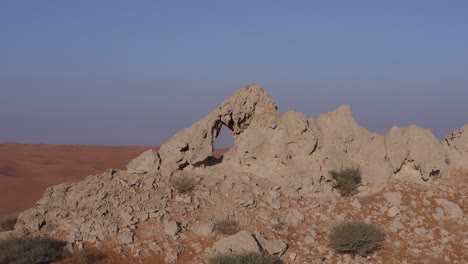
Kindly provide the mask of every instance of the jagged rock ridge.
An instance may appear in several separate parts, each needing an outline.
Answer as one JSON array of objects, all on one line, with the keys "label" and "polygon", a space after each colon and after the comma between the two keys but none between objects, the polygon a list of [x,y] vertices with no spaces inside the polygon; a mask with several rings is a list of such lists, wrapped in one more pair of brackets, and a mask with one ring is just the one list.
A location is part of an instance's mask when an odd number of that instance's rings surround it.
[{"label": "jagged rock ridge", "polygon": [[[381,190],[391,180],[408,181],[428,185],[435,179],[450,179],[452,170],[468,165],[468,137],[467,126],[451,134],[443,142],[439,142],[429,130],[413,126],[406,128],[393,127],[385,136],[369,132],[357,124],[352,117],[349,106],[343,106],[333,111],[322,115],[316,120],[291,110],[282,115],[278,111],[276,105],[259,85],[248,85],[238,91],[215,110],[189,128],[185,129],[163,144],[159,151],[148,150],[128,164],[127,171],[109,170],[102,174],[89,177],[78,183],[68,183],[50,187],[36,206],[21,214],[15,229],[20,233],[47,234],[63,237],[72,245],[80,247],[86,242],[99,246],[105,241],[113,241],[117,253],[138,255],[165,254],[165,262],[175,262],[183,251],[189,248],[198,253],[204,249],[198,241],[211,234],[210,228],[216,220],[237,217],[247,227],[253,220],[251,210],[257,210],[259,217],[266,220],[267,210],[280,210],[291,203],[287,199],[313,199],[317,195],[331,194],[335,196],[328,170],[350,167],[360,167],[363,179],[360,193],[367,194]],[[213,143],[223,127],[228,128],[234,140],[234,146],[220,159],[212,158]],[[189,177],[197,184],[192,193],[178,193],[170,181],[175,177]],[[298,209],[292,209],[277,221],[294,226],[304,221],[304,216]],[[272,234],[269,238],[258,235],[267,244],[287,246]],[[208,253],[224,246],[219,244],[213,249],[205,249]]]}]

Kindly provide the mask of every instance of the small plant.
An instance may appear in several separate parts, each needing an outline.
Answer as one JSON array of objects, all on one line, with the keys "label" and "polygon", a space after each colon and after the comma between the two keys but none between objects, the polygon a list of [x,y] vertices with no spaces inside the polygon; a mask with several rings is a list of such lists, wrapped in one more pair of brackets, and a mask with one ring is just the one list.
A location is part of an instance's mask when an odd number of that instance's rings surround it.
[{"label": "small plant", "polygon": [[235,234],[240,230],[239,225],[236,221],[230,220],[221,220],[214,223],[214,228],[215,232],[227,235],[231,235]]},{"label": "small plant", "polygon": [[17,221],[17,218],[15,217],[9,217],[11,218],[7,218],[1,221],[0,222],[0,232],[9,231],[14,230],[14,227]]},{"label": "small plant", "polygon": [[334,227],[329,237],[331,247],[335,250],[336,253],[344,254],[359,255],[365,257],[380,248],[385,236],[381,229],[374,225],[358,221],[354,221],[340,224]]},{"label": "small plant", "polygon": [[22,237],[18,238],[12,238],[0,242],[0,263],[19,264],[42,263],[49,263],[61,260],[67,256],[63,248],[67,243],[67,242],[50,238],[42,237]]},{"label": "small plant", "polygon": [[196,183],[195,179],[185,176],[180,176],[173,178],[170,183],[171,187],[172,187],[180,193],[184,194],[187,193],[188,193],[194,189],[197,183]]},{"label": "small plant", "polygon": [[232,254],[218,255],[211,258],[208,261],[209,264],[282,264],[283,262],[279,257],[270,255],[253,252],[247,252],[243,253],[237,254]]},{"label": "small plant", "polygon": [[348,168],[340,171],[332,170],[329,172],[335,183],[333,187],[339,191],[342,196],[351,196],[357,193],[357,189],[361,182],[361,173],[359,168]]}]

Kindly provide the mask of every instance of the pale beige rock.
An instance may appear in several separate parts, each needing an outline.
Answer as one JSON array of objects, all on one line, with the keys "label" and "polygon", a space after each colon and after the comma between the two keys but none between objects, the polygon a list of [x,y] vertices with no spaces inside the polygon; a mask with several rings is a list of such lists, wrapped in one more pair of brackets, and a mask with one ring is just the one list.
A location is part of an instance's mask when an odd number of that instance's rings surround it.
[{"label": "pale beige rock", "polygon": [[164,231],[167,235],[172,236],[174,236],[178,234],[181,230],[180,224],[175,221],[168,221],[164,223]]},{"label": "pale beige rock", "polygon": [[351,114],[350,107],[346,105],[330,112],[322,115],[317,119],[317,125],[321,133],[320,140],[320,145],[318,154],[320,162],[321,172],[324,178],[330,178],[328,174],[329,170],[340,170],[344,168],[360,168],[362,177],[362,184],[367,188],[366,192],[376,191],[386,183],[391,171],[385,159],[386,153],[385,148],[384,137],[378,134],[369,132],[356,123]]},{"label": "pale beige rock", "polygon": [[196,235],[204,237],[206,236],[210,236],[214,231],[214,223],[212,222],[205,222],[203,223],[195,224],[191,229]]},{"label": "pale beige rock", "polygon": [[429,180],[429,176],[439,176],[449,172],[445,162],[446,154],[439,141],[434,136],[430,130],[425,129],[415,126],[411,126],[407,128],[392,127],[385,138],[385,142],[387,150],[387,158],[392,169],[399,179],[420,182]]},{"label": "pale beige rock", "polygon": [[147,172],[156,171],[159,169],[160,162],[160,158],[159,157],[158,152],[153,149],[151,149],[144,152],[139,156],[130,161],[128,165],[127,166],[127,170],[145,173]]},{"label": "pale beige rock", "polygon": [[159,151],[159,155],[161,159],[161,172],[163,177],[170,177],[174,171],[192,165],[196,166],[205,161],[213,152],[213,144],[223,125],[229,129],[237,146],[241,148],[240,153],[247,154],[239,143],[241,137],[250,135],[245,131],[268,127],[269,124],[274,124],[279,115],[277,111],[277,106],[260,86],[256,85],[248,85],[239,90],[232,96],[224,102],[214,111],[199,121],[195,123],[192,127],[185,129],[177,134],[162,145]]},{"label": "pale beige rock", "polygon": [[467,125],[455,131],[446,137],[442,142],[447,152],[447,156],[446,161],[449,167],[454,170],[457,169],[461,169],[468,170],[468,125]]},{"label": "pale beige rock", "polygon": [[276,255],[280,256],[284,254],[288,247],[287,243],[285,241],[277,240],[269,240],[267,239],[262,235],[258,233],[254,236],[263,249],[267,251],[270,255]]},{"label": "pale beige rock", "polygon": [[449,218],[459,219],[463,217],[464,215],[462,209],[456,204],[446,199],[435,199],[436,203],[440,206],[441,206],[444,212],[447,216]]},{"label": "pale beige rock", "polygon": [[293,226],[297,226],[306,220],[304,216],[298,209],[294,208],[286,215],[285,219],[285,223],[288,225]]},{"label": "pale beige rock", "polygon": [[222,255],[225,254],[237,253],[250,252],[256,252],[260,253],[260,250],[256,240],[252,234],[244,230],[240,230],[237,234],[226,237],[219,240],[214,243],[212,247],[208,251],[208,256],[212,256],[218,254]]},{"label": "pale beige rock", "polygon": [[387,202],[396,207],[400,206],[402,198],[402,194],[399,192],[386,192],[388,193],[384,193],[383,196]]}]

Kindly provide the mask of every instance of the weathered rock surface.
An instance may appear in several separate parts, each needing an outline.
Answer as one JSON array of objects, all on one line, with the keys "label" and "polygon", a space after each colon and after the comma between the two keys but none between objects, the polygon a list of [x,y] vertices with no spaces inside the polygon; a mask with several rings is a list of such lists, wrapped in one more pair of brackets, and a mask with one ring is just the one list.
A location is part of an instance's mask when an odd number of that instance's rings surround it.
[{"label": "weathered rock surface", "polygon": [[[353,199],[341,209],[337,207],[329,170],[358,166],[363,174],[360,195],[373,194],[386,188],[388,182],[430,186],[438,180],[449,179],[454,169],[468,168],[468,125],[454,132],[442,142],[438,142],[429,130],[413,126],[406,128],[392,128],[385,136],[369,132],[354,121],[349,106],[343,106],[314,120],[292,110],[280,115],[275,104],[259,85],[249,85],[239,90],[211,113],[190,127],[177,134],[160,147],[160,151],[148,150],[128,164],[127,171],[109,170],[102,174],[88,177],[79,183],[66,183],[48,188],[35,207],[22,212],[15,227],[17,233],[60,236],[75,246],[82,247],[84,242],[99,246],[112,239],[117,245],[116,252],[138,256],[149,256],[153,254],[164,254],[164,261],[174,263],[187,250],[202,251],[209,247],[209,254],[244,251],[267,252],[281,256],[288,248],[287,241],[270,239],[278,234],[288,235],[289,228],[301,230],[304,224],[326,223],[308,232],[299,232],[294,240],[297,260],[304,261],[309,249],[300,243],[317,244],[318,236],[327,233],[330,222],[347,218],[345,210],[351,206],[353,211],[372,210],[377,217],[367,217],[366,221],[391,217],[392,221],[388,228],[405,231],[416,226],[423,240],[432,235],[421,228],[427,217],[441,221],[455,221],[460,226],[465,226],[467,221],[463,211],[452,199],[466,200],[466,194],[455,196],[448,187],[441,192],[448,196],[439,200],[426,196],[439,206],[431,211],[429,207],[430,201],[404,195],[398,190],[385,190],[382,199],[387,204],[380,207],[371,206],[359,198]],[[214,231],[213,220],[236,218],[244,230],[232,236],[222,238],[210,246]],[[213,143],[223,126],[229,130],[234,140],[234,146],[220,159],[213,159]],[[195,185],[184,191],[173,184],[176,177],[186,178]],[[439,253],[444,251],[451,240],[464,234],[441,234],[441,239],[447,240]],[[317,252],[325,259],[329,258],[326,247],[317,246]],[[409,208],[427,206],[422,217]],[[410,249],[421,250],[415,243]],[[264,230],[255,230],[260,225]]]},{"label": "weathered rock surface", "polygon": [[411,180],[416,182],[427,181],[430,176],[438,176],[448,173],[447,166],[445,162],[446,157],[446,153],[438,140],[434,136],[430,130],[420,128],[416,126],[411,126],[407,128],[401,128],[395,127],[391,128],[385,138],[387,153],[387,158],[392,169],[398,178]]},{"label": "weathered rock surface", "polygon": [[447,152],[447,157],[446,161],[449,166],[454,169],[461,169],[468,170],[468,158],[467,160],[468,152],[468,124],[461,128],[455,131],[446,137],[443,141],[444,146]]},{"label": "weathered rock surface", "polygon": [[208,258],[218,254],[220,255],[241,253],[250,252],[262,253],[265,251],[271,255],[275,255],[282,256],[289,246],[284,241],[276,240],[269,240],[260,234],[255,235],[245,230],[241,230],[236,234],[221,239],[214,243],[212,247],[207,250],[207,256]]}]

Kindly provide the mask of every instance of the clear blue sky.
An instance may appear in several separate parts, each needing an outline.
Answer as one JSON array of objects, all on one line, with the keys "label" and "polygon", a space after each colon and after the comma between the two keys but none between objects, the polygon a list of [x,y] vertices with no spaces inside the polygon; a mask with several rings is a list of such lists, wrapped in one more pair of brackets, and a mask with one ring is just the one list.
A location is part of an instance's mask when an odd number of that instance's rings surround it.
[{"label": "clear blue sky", "polygon": [[0,4],[0,141],[61,144],[146,145],[159,145],[177,132],[203,117],[239,88],[247,83],[260,83],[278,104],[281,112],[290,108],[314,117],[344,104],[349,104],[358,123],[371,131],[385,134],[391,126],[416,124],[432,130],[439,139],[468,122],[468,1],[84,1],[42,1],[2,0]]}]

